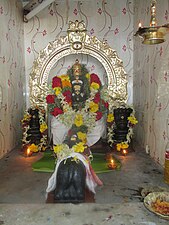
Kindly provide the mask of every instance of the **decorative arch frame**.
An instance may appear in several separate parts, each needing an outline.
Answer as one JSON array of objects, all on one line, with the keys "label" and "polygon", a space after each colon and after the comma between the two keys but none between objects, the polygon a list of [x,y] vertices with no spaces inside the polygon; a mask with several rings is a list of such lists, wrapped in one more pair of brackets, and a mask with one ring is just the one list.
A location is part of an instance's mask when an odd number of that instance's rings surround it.
[{"label": "decorative arch frame", "polygon": [[[30,88],[30,103],[31,107],[40,107],[47,108],[46,100],[46,96],[49,92],[48,85],[48,78],[50,71],[57,61],[62,58],[69,55],[74,54],[80,54],[78,53],[89,55],[95,58],[102,64],[105,69],[107,76],[108,84],[108,88],[110,99],[109,103],[113,105],[115,101],[116,103],[126,103],[127,99],[127,84],[126,73],[123,67],[123,62],[119,58],[116,51],[111,48],[105,41],[101,41],[94,36],[90,36],[86,34],[85,23],[76,21],[69,23],[68,34],[67,36],[61,37],[51,42],[42,50],[40,52],[37,58],[34,62],[32,71],[30,74],[29,86]],[[73,23],[73,29],[71,28]]]}]

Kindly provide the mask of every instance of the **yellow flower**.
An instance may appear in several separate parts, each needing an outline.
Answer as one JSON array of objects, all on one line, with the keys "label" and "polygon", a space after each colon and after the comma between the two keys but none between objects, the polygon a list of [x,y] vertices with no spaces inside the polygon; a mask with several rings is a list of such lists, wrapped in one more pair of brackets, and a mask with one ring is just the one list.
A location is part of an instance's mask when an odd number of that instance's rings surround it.
[{"label": "yellow flower", "polygon": [[28,114],[24,115],[24,119],[23,117],[24,120],[29,120],[31,117],[31,115],[26,115]]},{"label": "yellow flower", "polygon": [[62,152],[63,146],[62,144],[59,144],[53,147],[54,151],[56,154],[60,152],[61,150]]},{"label": "yellow flower", "polygon": [[83,143],[86,143],[87,139],[87,137],[86,133],[81,132],[77,132],[78,137],[81,141],[82,140]]},{"label": "yellow flower", "polygon": [[70,81],[69,78],[69,76],[67,75],[61,75],[60,77],[63,83],[63,81]]},{"label": "yellow flower", "polygon": [[77,114],[75,117],[74,124],[78,127],[82,126],[83,124],[83,116],[81,114]]},{"label": "yellow flower", "polygon": [[45,151],[46,150],[46,146],[42,146],[42,151]]},{"label": "yellow flower", "polygon": [[117,151],[120,151],[122,149],[126,149],[130,146],[126,143],[122,142],[123,143],[119,143],[116,145]]},{"label": "yellow flower", "polygon": [[94,88],[92,89],[98,90],[100,86],[98,83],[92,82],[91,84],[91,88]]},{"label": "yellow flower", "polygon": [[90,79],[90,74],[88,73],[87,72],[86,77],[89,81]]},{"label": "yellow flower", "polygon": [[90,106],[90,111],[94,113],[98,111],[99,107],[97,103],[91,102],[90,103],[89,108]]},{"label": "yellow flower", "polygon": [[108,114],[107,118],[107,122],[109,122],[109,123],[114,121],[114,115],[112,114]]},{"label": "yellow flower", "polygon": [[128,120],[132,123],[130,124],[134,124],[134,125],[138,123],[137,119],[133,116],[129,116],[131,117],[128,117]]},{"label": "yellow flower", "polygon": [[71,161],[75,161],[77,164],[79,161],[79,160],[77,156],[74,156],[71,160]]},{"label": "yellow flower", "polygon": [[86,147],[86,145],[85,147],[83,142],[79,142],[79,143],[73,146],[74,153],[75,152],[81,153],[84,152],[84,151]]},{"label": "yellow flower", "polygon": [[71,89],[71,85],[70,81],[66,80],[65,79],[62,83],[62,88],[66,87],[70,87]]},{"label": "yellow flower", "polygon": [[30,151],[33,152],[38,152],[39,150],[38,151],[38,146],[34,144],[31,144],[29,147]]},{"label": "yellow flower", "polygon": [[60,94],[61,92],[61,88],[60,87],[56,87],[54,88],[55,94],[56,96]]},{"label": "yellow flower", "polygon": [[126,143],[122,142],[121,145],[122,150],[123,149],[126,149],[130,146]]},{"label": "yellow flower", "polygon": [[41,124],[40,127],[40,132],[43,133],[47,128],[47,124],[45,122]]},{"label": "yellow flower", "polygon": [[26,113],[21,121],[23,124],[25,121],[29,121],[31,117],[31,115],[27,114]]},{"label": "yellow flower", "polygon": [[120,143],[116,145],[117,151],[120,151],[121,149],[121,143]]}]

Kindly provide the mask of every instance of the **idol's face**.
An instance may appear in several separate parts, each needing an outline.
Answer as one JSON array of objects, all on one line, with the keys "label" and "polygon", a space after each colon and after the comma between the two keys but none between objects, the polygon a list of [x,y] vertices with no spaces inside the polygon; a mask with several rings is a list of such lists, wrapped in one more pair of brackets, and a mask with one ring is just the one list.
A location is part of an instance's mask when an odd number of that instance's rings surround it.
[{"label": "idol's face", "polygon": [[74,66],[73,69],[73,74],[76,76],[81,75],[81,68],[77,65],[78,66]]}]

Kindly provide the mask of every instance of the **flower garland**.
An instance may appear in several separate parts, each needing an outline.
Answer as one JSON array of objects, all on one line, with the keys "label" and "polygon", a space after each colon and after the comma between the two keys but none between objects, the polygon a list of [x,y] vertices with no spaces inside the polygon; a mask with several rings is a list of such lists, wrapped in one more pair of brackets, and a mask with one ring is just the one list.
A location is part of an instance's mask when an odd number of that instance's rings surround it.
[{"label": "flower garland", "polygon": [[29,150],[32,152],[46,151],[47,141],[47,125],[45,119],[45,110],[44,110],[40,108],[36,107],[37,110],[38,108],[38,113],[40,126],[40,130],[41,136],[40,143],[38,145],[34,143],[31,143],[31,140],[28,138],[30,134],[28,134],[28,130],[30,129],[31,114],[29,113],[30,109],[25,111],[23,119],[21,120],[22,126],[23,131],[22,144],[23,149],[29,146]]},{"label": "flower garland", "polygon": [[51,94],[47,95],[46,99],[48,106],[49,112],[54,116],[58,118],[66,127],[70,128],[67,136],[65,140],[62,144],[54,146],[54,151],[59,159],[69,156],[73,152],[77,152],[84,153],[87,148],[87,136],[93,129],[96,125],[96,121],[100,120],[107,111],[108,109],[108,96],[107,89],[101,85],[101,82],[99,78],[96,74],[92,74],[86,73],[85,75],[81,75],[81,79],[82,79],[85,86],[85,90],[87,90],[87,98],[85,102],[81,105],[80,109],[73,109],[72,104],[73,104],[72,99],[72,92],[71,75],[61,75],[60,77],[56,76],[52,79],[52,87]]},{"label": "flower garland", "polygon": [[114,140],[114,130],[116,125],[115,122],[114,118],[114,114],[113,112],[115,108],[117,109],[118,108],[132,109],[132,111],[130,115],[127,119],[128,121],[127,125],[128,129],[128,132],[126,136],[126,141],[119,143],[116,144],[116,148],[118,152],[119,151],[122,149],[127,149],[129,146],[129,142],[130,144],[133,134],[133,130],[134,126],[138,123],[137,119],[135,117],[135,112],[133,107],[128,105],[124,105],[120,106],[114,107],[112,108],[110,113],[109,113],[107,117],[108,130],[107,139],[108,137],[108,142],[112,147],[116,140]]}]

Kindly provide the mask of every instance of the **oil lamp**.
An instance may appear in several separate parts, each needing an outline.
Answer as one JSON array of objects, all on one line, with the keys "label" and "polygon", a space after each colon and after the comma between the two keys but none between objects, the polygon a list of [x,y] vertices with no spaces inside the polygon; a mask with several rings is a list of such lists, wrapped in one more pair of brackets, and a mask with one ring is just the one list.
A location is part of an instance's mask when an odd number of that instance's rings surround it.
[{"label": "oil lamp", "polygon": [[123,149],[122,152],[123,155],[126,156],[128,152],[126,149]]},{"label": "oil lamp", "polygon": [[142,27],[141,23],[139,21],[139,27],[137,31],[134,35],[134,36],[138,36],[142,38],[143,40],[142,44],[146,44],[150,45],[163,43],[165,40],[164,38],[166,33],[169,31],[169,23],[159,26],[157,25],[156,14],[156,0],[153,0],[151,4],[151,13],[150,26],[148,27]]},{"label": "oil lamp", "polygon": [[32,154],[32,152],[29,147],[26,149],[26,157],[30,157]]},{"label": "oil lamp", "polygon": [[108,163],[108,168],[111,169],[115,169],[116,167],[116,166],[115,162],[112,158],[109,164]]}]

